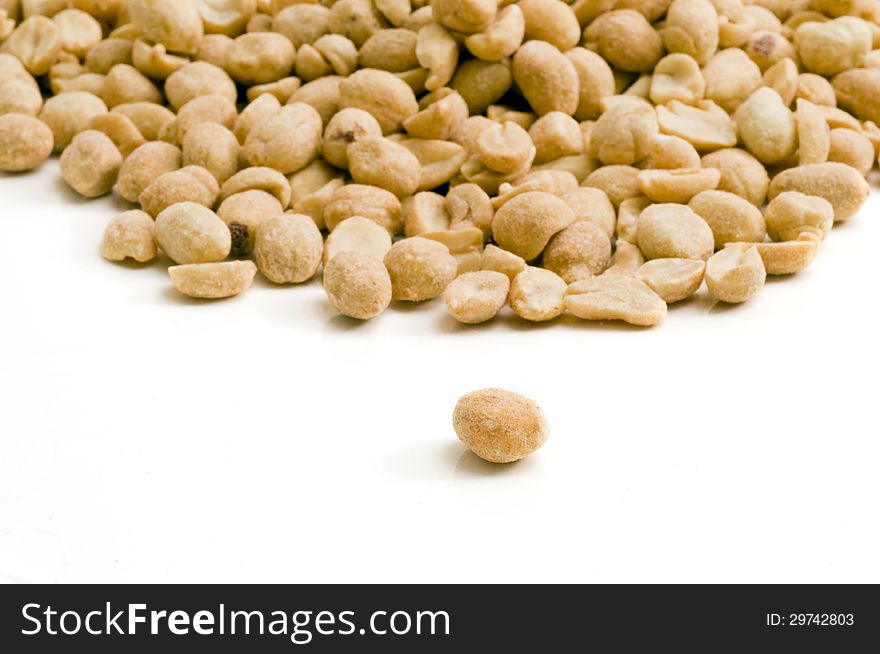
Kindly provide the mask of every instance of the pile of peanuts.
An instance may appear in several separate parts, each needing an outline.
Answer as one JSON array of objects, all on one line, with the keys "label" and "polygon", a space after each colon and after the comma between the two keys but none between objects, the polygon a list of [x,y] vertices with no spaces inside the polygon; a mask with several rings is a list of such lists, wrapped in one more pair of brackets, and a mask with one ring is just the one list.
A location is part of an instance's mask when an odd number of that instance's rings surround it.
[{"label": "pile of peanuts", "polygon": [[703,287],[720,302],[744,303],[762,287],[768,275],[794,274],[811,264],[834,223],[852,218],[870,194],[866,176],[877,163],[880,135],[880,0],[408,0],[0,0],[0,172],[31,171],[57,152],[64,181],[89,199],[115,192],[134,206],[109,222],[101,250],[108,260],[150,262],[162,251],[171,262],[170,281],[184,294],[198,298],[227,298],[248,289],[258,272],[277,285],[301,284],[322,271],[326,295],[340,313],[363,321],[380,315],[392,302],[423,302],[443,296],[450,315],[468,325],[492,320],[506,304],[525,321],[549,321],[565,313],[587,320],[620,320],[647,327],[664,319],[668,304],[687,300]]}]

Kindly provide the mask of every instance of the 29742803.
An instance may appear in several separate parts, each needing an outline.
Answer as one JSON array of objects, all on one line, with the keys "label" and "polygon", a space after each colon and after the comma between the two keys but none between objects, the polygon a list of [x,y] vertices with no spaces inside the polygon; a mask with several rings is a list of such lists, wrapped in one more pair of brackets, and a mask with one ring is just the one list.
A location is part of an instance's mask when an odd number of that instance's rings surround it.
[{"label": "29742803", "polygon": [[765,616],[765,624],[768,626],[793,626],[844,627],[854,625],[854,614],[850,613],[792,613],[788,614],[768,613]]}]

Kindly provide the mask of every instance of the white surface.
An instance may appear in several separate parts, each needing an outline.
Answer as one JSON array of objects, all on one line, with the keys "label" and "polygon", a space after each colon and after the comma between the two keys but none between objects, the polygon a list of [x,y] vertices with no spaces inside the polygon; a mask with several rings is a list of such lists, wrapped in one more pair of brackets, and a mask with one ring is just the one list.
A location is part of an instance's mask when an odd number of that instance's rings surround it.
[{"label": "white surface", "polygon": [[[651,331],[567,321],[534,327],[508,317],[482,329],[457,327],[438,303],[389,312],[364,326],[333,315],[317,281],[300,288],[278,288],[259,281],[243,297],[218,303],[189,302],[172,290],[163,265],[121,266],[102,261],[97,248],[104,226],[118,207],[112,199],[85,203],[64,187],[52,162],[36,175],[0,178],[3,300],[0,342],[0,577],[15,581],[408,582],[879,582],[880,550],[877,399],[877,255],[880,232],[880,198],[876,194],[857,220],[834,229],[813,267],[795,278],[771,281],[750,304],[734,308],[713,305],[706,295],[671,310],[666,322]],[[449,423],[453,406],[462,393],[494,384],[522,392],[540,401],[553,427],[547,446],[525,462],[504,468],[482,463],[459,444]]]}]

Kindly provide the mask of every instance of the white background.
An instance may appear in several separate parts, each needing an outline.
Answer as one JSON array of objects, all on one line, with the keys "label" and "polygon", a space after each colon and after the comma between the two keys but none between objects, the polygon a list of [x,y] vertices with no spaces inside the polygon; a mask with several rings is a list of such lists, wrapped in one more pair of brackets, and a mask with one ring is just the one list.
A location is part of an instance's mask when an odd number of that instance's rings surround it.
[{"label": "white background", "polygon": [[[564,320],[534,327],[507,315],[488,326],[467,329],[451,322],[440,303],[393,309],[367,325],[334,316],[317,281],[301,287],[273,287],[260,280],[240,298],[214,303],[191,301],[175,294],[161,260],[146,266],[110,264],[97,251],[104,226],[122,205],[112,198],[87,203],[66,189],[51,161],[39,174],[0,178],[0,222],[3,241],[0,333],[0,578],[10,581],[53,582],[880,582],[880,446],[877,439],[880,199],[876,193],[857,219],[834,230],[813,266],[795,278],[772,280],[755,299],[741,307],[716,306],[705,293],[672,311],[662,326],[648,330]],[[487,386],[504,386],[539,400],[552,425],[546,447],[520,464],[493,467],[465,451],[451,428],[451,412],[460,394]]]}]

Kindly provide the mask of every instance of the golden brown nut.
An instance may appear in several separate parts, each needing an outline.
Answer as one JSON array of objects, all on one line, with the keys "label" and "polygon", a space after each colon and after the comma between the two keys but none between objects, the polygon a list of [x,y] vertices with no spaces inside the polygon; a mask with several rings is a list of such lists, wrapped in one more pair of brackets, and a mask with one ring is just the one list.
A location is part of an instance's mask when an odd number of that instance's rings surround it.
[{"label": "golden brown nut", "polygon": [[643,211],[638,220],[638,246],[647,259],[670,258],[708,259],[714,251],[715,236],[706,221],[686,205],[672,204],[656,204],[650,206]]},{"label": "golden brown nut", "polygon": [[834,221],[844,221],[854,216],[870,195],[870,188],[864,177],[852,167],[845,164],[834,162],[828,162],[797,167],[783,171],[772,180],[769,190],[769,197],[771,201],[780,194],[787,191],[798,191],[823,198],[829,202],[834,209]]},{"label": "golden brown nut", "polygon": [[187,296],[199,299],[222,299],[235,296],[241,293],[251,285],[257,269],[252,261],[233,261],[231,262],[201,263],[173,266],[169,268],[168,272],[176,289]]},{"label": "golden brown nut", "polygon": [[531,322],[543,322],[553,320],[563,313],[565,296],[567,287],[566,282],[556,274],[550,270],[534,267],[528,267],[516,276],[511,284],[508,301],[513,311],[520,317]]},{"label": "golden brown nut", "polygon": [[565,300],[565,308],[568,313],[584,320],[620,320],[636,326],[653,326],[661,322],[667,314],[667,305],[655,292],[644,283],[630,274],[605,274],[601,276],[579,281],[569,286]]},{"label": "golden brown nut", "polygon": [[95,130],[86,130],[76,135],[61,155],[60,166],[63,178],[68,185],[84,197],[93,198],[108,194],[113,188],[123,161],[123,157],[111,139],[103,133]]},{"label": "golden brown nut", "polygon": [[384,262],[391,278],[394,300],[417,302],[429,300],[439,297],[456,276],[458,265],[446,246],[436,241],[420,237],[413,237],[395,243],[385,257]]},{"label": "golden brown nut", "polygon": [[661,36],[641,13],[628,9],[605,12],[590,24],[584,34],[587,44],[595,44],[594,48],[605,60],[618,69],[629,72],[641,72],[651,70],[663,55],[663,42]]},{"label": "golden brown nut", "polygon": [[513,76],[520,90],[534,111],[540,116],[556,110],[572,116],[577,109],[580,100],[578,75],[574,65],[553,45],[544,41],[533,40],[522,45],[513,57],[512,68]]},{"label": "golden brown nut", "polygon": [[370,113],[378,122],[384,134],[400,130],[404,120],[418,112],[418,104],[411,88],[404,82],[387,71],[372,69],[362,69],[344,79],[339,85],[339,108],[358,108]]},{"label": "golden brown nut", "polygon": [[361,320],[369,320],[381,314],[390,304],[392,297],[392,282],[388,271],[382,261],[372,256],[352,251],[345,251],[334,256],[325,266],[323,277],[324,288],[329,298],[339,312],[346,316]]},{"label": "golden brown nut", "polygon": [[130,258],[140,263],[148,262],[156,257],[157,251],[155,240],[155,223],[152,217],[142,211],[132,210],[123,213],[115,217],[107,226],[104,233],[101,246],[101,253],[104,258],[111,261],[121,261]]},{"label": "golden brown nut", "polygon": [[0,172],[21,172],[35,169],[48,159],[53,149],[53,135],[51,130],[41,121],[29,115],[14,113],[0,115]]},{"label": "golden brown nut", "polygon": [[710,293],[718,300],[729,303],[742,303],[751,298],[764,285],[766,278],[766,270],[756,244],[746,243],[744,244],[730,244],[709,259],[706,266],[705,279]]},{"label": "golden brown nut", "polygon": [[611,241],[602,228],[590,222],[583,221],[574,223],[554,236],[548,244],[543,253],[543,266],[559,275],[567,284],[602,273],[607,267],[611,258]]},{"label": "golden brown nut", "polygon": [[447,288],[444,294],[444,298],[449,314],[457,321],[466,324],[478,324],[486,322],[494,318],[506,303],[510,286],[510,280],[506,275],[495,271],[483,270],[463,274],[456,278]]},{"label": "golden brown nut", "polygon": [[321,264],[323,251],[323,239],[314,222],[310,217],[299,214],[279,214],[265,218],[258,226],[254,247],[254,252],[257,265],[261,273],[268,279],[277,284],[301,283],[312,278]]},{"label": "golden brown nut", "polygon": [[499,246],[529,261],[539,256],[553,236],[573,223],[575,219],[574,213],[564,201],[551,194],[543,192],[527,192],[513,198],[496,212],[492,224],[494,239]]},{"label": "golden brown nut", "polygon": [[690,208],[705,220],[712,230],[715,238],[715,248],[719,249],[732,242],[762,242],[766,236],[767,228],[764,217],[759,209],[742,197],[726,191],[708,190],[695,196],[689,203]]},{"label": "golden brown nut", "polygon": [[459,439],[480,458],[493,463],[510,463],[524,458],[538,449],[546,442],[549,430],[547,422],[537,404],[526,397],[501,389],[487,389],[467,394],[458,401],[453,416],[453,425]]},{"label": "golden brown nut", "polygon": [[193,202],[181,202],[170,206],[159,214],[156,219],[156,241],[167,255],[178,264],[219,262],[229,254],[231,246],[230,232],[226,224],[211,210]]}]

